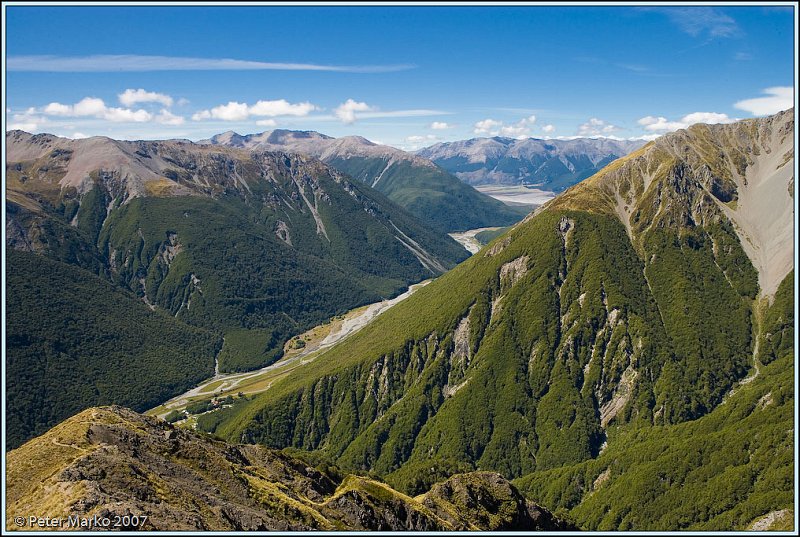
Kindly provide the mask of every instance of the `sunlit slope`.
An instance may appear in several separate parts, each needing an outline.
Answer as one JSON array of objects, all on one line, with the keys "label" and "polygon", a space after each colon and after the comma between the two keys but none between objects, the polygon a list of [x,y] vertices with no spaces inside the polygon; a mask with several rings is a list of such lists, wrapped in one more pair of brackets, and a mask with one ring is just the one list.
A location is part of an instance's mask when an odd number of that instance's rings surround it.
[{"label": "sunlit slope", "polygon": [[[300,368],[221,425],[217,432],[233,439],[319,450],[346,467],[370,469],[405,491],[416,492],[452,473],[476,468],[497,470],[510,477],[567,466],[597,457],[605,441],[619,427],[629,430],[682,423],[706,416],[721,404],[726,394],[754,368],[754,341],[766,334],[755,312],[776,293],[770,281],[748,255],[751,250],[781,256],[792,244],[764,244],[742,222],[740,215],[755,211],[746,190],[758,182],[783,184],[783,197],[791,199],[791,178],[780,170],[769,170],[763,160],[785,150],[793,128],[793,111],[727,126],[697,126],[660,139],[573,188],[474,256],[305,369]],[[769,225],[787,216],[778,211],[757,217]],[[707,148],[718,145],[714,161]],[[793,157],[783,164],[793,168]]]}]

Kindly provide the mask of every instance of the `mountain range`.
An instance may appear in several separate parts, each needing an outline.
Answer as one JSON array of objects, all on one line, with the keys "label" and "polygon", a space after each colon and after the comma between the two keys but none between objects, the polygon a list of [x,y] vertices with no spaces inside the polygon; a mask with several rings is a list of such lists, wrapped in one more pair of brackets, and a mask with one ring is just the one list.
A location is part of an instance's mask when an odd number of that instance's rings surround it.
[{"label": "mountain range", "polygon": [[473,189],[430,161],[392,147],[374,143],[360,136],[334,138],[312,131],[273,130],[258,134],[240,135],[230,131],[197,143],[241,148],[306,154],[320,159],[335,169],[367,184],[380,192],[434,229],[450,232],[493,226],[505,226],[517,222],[528,212],[528,208],[510,207]]},{"label": "mountain range", "polygon": [[[449,238],[428,228],[363,182],[313,157],[231,145],[250,143],[226,134],[217,143],[78,141],[9,133],[9,222],[9,422],[19,428],[8,455],[9,503],[22,510],[41,505],[41,516],[156,513],[172,529],[575,529],[610,531],[793,529],[794,489],[794,109],[770,116],[723,125],[696,125],[661,137],[619,158],[531,213],[466,260]],[[133,364],[138,352],[107,329],[126,326],[115,307],[133,307],[148,366],[143,378],[61,383],[61,390],[87,407],[107,404],[101,390],[128,389],[134,381],[176,391],[215,363],[230,371],[271,362],[280,356],[275,343],[316,320],[434,274],[436,278],[357,332],[272,380],[265,390],[196,422],[212,438],[116,407],[89,408],[32,440],[69,406],[55,396],[55,379],[69,378],[71,369],[100,374]],[[87,169],[80,143],[94,155]],[[170,355],[175,340],[186,353]]]},{"label": "mountain range", "polygon": [[559,192],[592,175],[616,159],[624,156],[645,144],[644,140],[615,140],[607,138],[579,138],[567,140],[551,139],[491,137],[439,143],[420,150],[415,153],[432,161],[469,185],[529,185],[545,190]]},{"label": "mountain range", "polygon": [[[287,339],[341,312],[400,293],[411,283],[443,273],[469,255],[457,242],[425,225],[373,189],[308,156],[193,144],[185,141],[123,142],[101,137],[74,140],[14,131],[7,134],[6,239],[9,271],[8,370],[12,446],[90,404],[123,403],[141,411],[213,374],[215,368],[222,372],[253,369],[277,360]],[[141,323],[142,333],[129,330],[134,319]]]}]

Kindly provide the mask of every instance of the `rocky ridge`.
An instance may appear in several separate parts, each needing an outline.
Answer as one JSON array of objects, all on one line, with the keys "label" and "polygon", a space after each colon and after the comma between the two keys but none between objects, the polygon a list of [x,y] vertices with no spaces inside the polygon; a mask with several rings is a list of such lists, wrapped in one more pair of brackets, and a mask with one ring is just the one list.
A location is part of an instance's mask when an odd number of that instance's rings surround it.
[{"label": "rocky ridge", "polygon": [[[184,430],[120,407],[100,407],[85,410],[8,454],[8,517],[21,513],[49,518],[84,517],[147,516],[144,526],[120,528],[168,531],[339,530],[354,529],[384,531],[515,530],[561,530],[574,528],[523,497],[510,483],[495,473],[481,472],[455,476],[416,498],[408,497],[369,477],[345,475],[323,465],[315,468],[300,459],[260,446],[226,444],[195,432]],[[17,527],[8,520],[8,528]]]}]

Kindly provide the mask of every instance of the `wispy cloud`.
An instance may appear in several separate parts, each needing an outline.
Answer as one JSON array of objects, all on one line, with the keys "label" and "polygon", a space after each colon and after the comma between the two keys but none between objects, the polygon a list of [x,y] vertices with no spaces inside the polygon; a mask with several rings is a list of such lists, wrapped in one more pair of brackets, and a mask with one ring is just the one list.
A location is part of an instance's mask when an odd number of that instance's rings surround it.
[{"label": "wispy cloud", "polygon": [[7,71],[72,72],[128,72],[201,70],[205,71],[228,70],[276,70],[299,71],[319,71],[361,73],[382,73],[409,70],[417,66],[410,64],[366,65],[328,65],[297,63],[266,62],[224,58],[197,58],[137,55],[101,55],[81,56],[24,55],[7,57],[6,65]]},{"label": "wispy cloud", "polygon": [[794,104],[794,87],[772,87],[767,88],[762,91],[766,96],[739,101],[734,104],[735,108],[747,111],[755,115],[767,115],[791,108]]},{"label": "wispy cloud", "polygon": [[650,66],[641,64],[626,62],[612,61],[597,57],[591,56],[579,56],[572,58],[575,62],[598,65],[605,66],[610,66],[630,72],[641,76],[654,77],[670,77],[674,75],[654,71]]},{"label": "wispy cloud", "polygon": [[642,7],[641,10],[661,13],[665,15],[684,32],[695,37],[705,36],[712,37],[734,37],[743,33],[735,20],[721,11],[712,7],[694,6],[681,7],[677,6],[666,6],[657,8]]}]

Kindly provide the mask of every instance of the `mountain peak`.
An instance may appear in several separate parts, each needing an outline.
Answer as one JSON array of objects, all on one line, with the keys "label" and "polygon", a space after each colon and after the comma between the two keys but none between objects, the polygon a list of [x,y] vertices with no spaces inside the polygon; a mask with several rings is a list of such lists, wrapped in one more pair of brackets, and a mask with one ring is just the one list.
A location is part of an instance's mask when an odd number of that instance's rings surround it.
[{"label": "mountain peak", "polygon": [[649,227],[663,225],[679,229],[713,221],[731,220],[744,250],[759,273],[759,285],[764,295],[771,296],[793,265],[793,260],[794,108],[771,116],[745,120],[730,124],[697,124],[663,136],[611,164],[590,178],[571,188],[546,206],[555,209],[578,209],[617,215],[634,240]]}]

